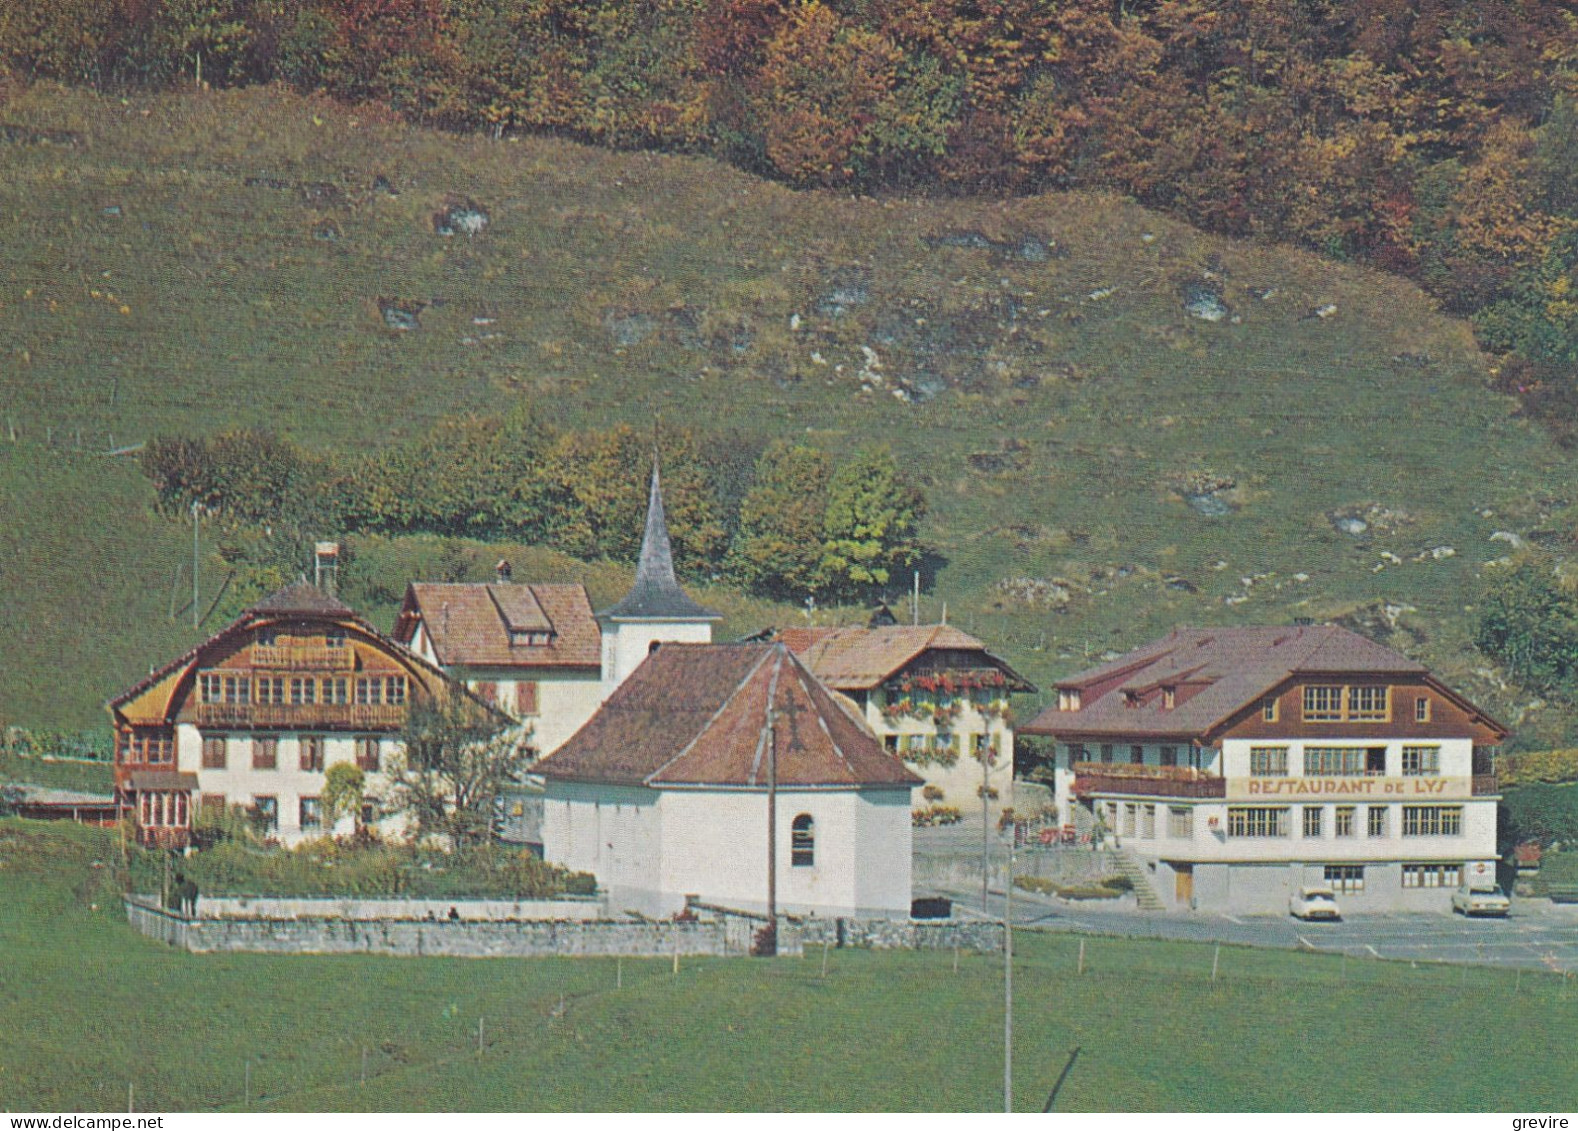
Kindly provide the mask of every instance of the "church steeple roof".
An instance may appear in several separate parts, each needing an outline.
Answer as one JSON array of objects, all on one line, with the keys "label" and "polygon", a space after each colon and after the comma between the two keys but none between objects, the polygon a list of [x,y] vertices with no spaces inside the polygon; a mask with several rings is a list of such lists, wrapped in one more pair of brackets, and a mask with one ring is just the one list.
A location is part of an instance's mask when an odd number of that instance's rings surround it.
[{"label": "church steeple roof", "polygon": [[631,620],[719,620],[720,615],[698,605],[685,594],[678,584],[674,570],[671,544],[666,525],[658,466],[654,459],[646,522],[635,580],[631,590],[621,601],[598,614],[599,618]]}]

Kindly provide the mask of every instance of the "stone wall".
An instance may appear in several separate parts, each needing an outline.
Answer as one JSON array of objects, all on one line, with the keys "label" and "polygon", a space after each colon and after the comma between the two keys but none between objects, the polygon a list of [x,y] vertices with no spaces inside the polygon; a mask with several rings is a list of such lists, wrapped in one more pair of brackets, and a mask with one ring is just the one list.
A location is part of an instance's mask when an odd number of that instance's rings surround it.
[{"label": "stone wall", "polygon": [[289,898],[198,897],[197,919],[335,919],[359,921],[386,920],[449,920],[451,910],[460,920],[505,921],[534,920],[593,920],[605,917],[602,901],[596,896],[527,900]]},{"label": "stone wall", "polygon": [[717,955],[728,953],[722,921],[519,921],[390,919],[356,920],[317,918],[188,919],[131,897],[126,902],[129,923],[145,935],[197,953],[222,952],[305,953],[332,954],[355,953],[401,956],[514,957],[569,955],[622,955],[626,956]]},{"label": "stone wall", "polygon": [[[139,896],[125,900],[129,924],[146,936],[197,953],[224,952],[298,953],[473,957],[598,956],[659,957],[745,955],[766,917],[719,908],[704,908],[696,920],[500,921],[473,919],[428,921],[408,918],[372,920],[321,918],[187,919]],[[779,953],[800,954],[809,946],[933,949],[999,950],[1003,944],[1001,924],[982,921],[917,922],[903,919],[780,918]]]}]

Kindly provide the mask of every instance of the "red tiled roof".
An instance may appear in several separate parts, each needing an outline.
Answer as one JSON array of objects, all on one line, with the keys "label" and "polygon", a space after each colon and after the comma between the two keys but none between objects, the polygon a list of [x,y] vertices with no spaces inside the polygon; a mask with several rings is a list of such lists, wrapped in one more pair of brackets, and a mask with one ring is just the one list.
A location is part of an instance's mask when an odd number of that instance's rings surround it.
[{"label": "red tiled roof", "polygon": [[[548,778],[653,786],[726,786],[762,788],[768,784],[770,749],[775,755],[777,783],[786,787],[914,786],[920,783],[825,686],[782,644],[665,644],[645,660],[575,736],[533,769]],[[769,747],[768,705],[773,717]]]},{"label": "red tiled roof", "polygon": [[[1419,677],[1429,674],[1424,665],[1343,628],[1327,625],[1296,627],[1253,626],[1206,629],[1183,628],[1112,661],[1058,681],[1057,688],[1081,692],[1081,708],[1072,712],[1048,708],[1022,729],[1039,734],[1072,733],[1197,738],[1296,675],[1375,675]],[[1161,696],[1144,694],[1166,684],[1178,688],[1174,708],[1162,707]],[[1126,692],[1140,695],[1138,706],[1125,703]]]},{"label": "red tiled roof", "polygon": [[980,640],[949,625],[910,626],[894,625],[875,627],[848,626],[842,627],[786,628],[777,637],[804,661],[815,676],[829,687],[842,691],[869,690],[884,682],[929,649],[979,653],[982,667],[994,667],[1006,673],[1017,692],[1036,690],[1003,661],[991,654]]},{"label": "red tiled roof", "polygon": [[[510,668],[598,668],[601,661],[601,633],[583,584],[463,584],[411,583],[395,629],[395,639],[409,645],[419,622],[425,626],[439,664]],[[511,629],[521,632],[552,632],[547,645],[511,640]]]}]

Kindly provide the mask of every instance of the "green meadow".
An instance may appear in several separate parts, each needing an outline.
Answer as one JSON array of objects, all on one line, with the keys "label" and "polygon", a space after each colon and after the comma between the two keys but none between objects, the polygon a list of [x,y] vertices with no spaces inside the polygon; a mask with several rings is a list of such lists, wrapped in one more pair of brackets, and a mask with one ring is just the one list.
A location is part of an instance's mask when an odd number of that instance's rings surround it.
[{"label": "green meadow", "polygon": [[[9,607],[0,629],[0,722],[77,729],[103,725],[102,701],[199,639],[189,620],[191,529],[151,515],[152,490],[121,450],[160,433],[268,426],[313,449],[352,452],[403,442],[446,414],[499,411],[524,400],[557,425],[693,426],[748,450],[789,435],[841,452],[869,441],[891,444],[928,492],[933,547],[921,613],[970,628],[1040,684],[1177,625],[1337,619],[1416,654],[1493,712],[1519,719],[1524,742],[1556,742],[1567,722],[1500,684],[1469,643],[1476,588],[1486,563],[1511,552],[1500,532],[1560,550],[1575,519],[1574,458],[1514,413],[1465,327],[1403,281],[1297,251],[1207,236],[1115,196],[1072,192],[1006,200],[875,198],[790,190],[705,159],[596,150],[549,138],[494,142],[407,127],[382,114],[270,89],[115,98],[49,86],[0,93],[0,122],[23,126],[0,145],[0,579]],[[356,606],[386,628],[406,580],[439,572],[482,578],[501,551],[515,558],[516,578],[586,578],[596,600],[618,595],[629,566],[580,563],[540,548],[357,538]],[[726,612],[723,637],[804,618],[803,611],[697,584],[698,597]],[[204,607],[230,572],[233,535],[200,531]],[[488,211],[489,224],[474,236],[436,234],[433,213],[468,200]],[[420,307],[419,328],[400,332],[385,323],[380,298]],[[820,609],[820,620],[864,615]]]},{"label": "green meadow", "polygon": [[[935,953],[836,951],[799,958],[668,961],[587,959],[491,960],[184,954],[133,933],[117,901],[113,837],[99,830],[0,820],[0,999],[8,1022],[0,1033],[0,1109],[125,1111],[129,1091],[138,1110],[1002,1110],[1002,957]],[[1578,987],[1555,975],[1374,961],[1224,946],[1214,983],[1212,946],[1087,938],[1082,974],[1077,937],[1015,933],[1015,1108],[1039,1112],[1073,1048],[1081,1051],[1056,1101],[1061,1111],[1454,1111],[1563,1109],[1578,1087],[1578,1065],[1564,1053],[1578,1038]]]}]

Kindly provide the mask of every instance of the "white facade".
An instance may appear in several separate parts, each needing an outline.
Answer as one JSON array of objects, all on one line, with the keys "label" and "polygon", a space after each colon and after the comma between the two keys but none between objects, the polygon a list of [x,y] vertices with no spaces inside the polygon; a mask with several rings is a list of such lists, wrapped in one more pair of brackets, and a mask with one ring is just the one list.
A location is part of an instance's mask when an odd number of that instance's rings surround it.
[{"label": "white facade", "polygon": [[[330,732],[269,732],[276,741],[274,768],[254,768],[254,755],[258,736],[246,731],[201,731],[195,724],[183,723],[176,727],[176,771],[197,775],[198,787],[194,805],[204,797],[223,797],[226,806],[255,807],[260,798],[273,798],[277,814],[277,826],[264,834],[289,847],[315,837],[354,833],[356,822],[353,815],[342,816],[331,827],[325,817],[315,826],[303,827],[302,799],[319,800],[323,795],[327,768],[337,763],[355,764],[358,737],[378,740],[380,765],[387,769],[400,750],[397,740],[388,734],[359,736]],[[300,766],[303,733],[323,739],[323,770],[303,770]],[[386,772],[364,771],[366,800],[375,804],[389,794],[390,778]],[[203,767],[203,739],[225,738],[225,768]],[[400,835],[406,828],[405,816],[397,814],[376,820],[373,826],[386,835]]]},{"label": "white facade", "polygon": [[708,644],[712,639],[712,624],[710,619],[610,619],[602,623],[602,682],[601,695],[604,700],[646,659],[655,644],[672,643]]},{"label": "white facade", "polygon": [[[884,711],[887,693],[879,688],[868,695],[862,717],[870,729],[925,782],[912,791],[911,805],[916,809],[935,804],[956,806],[966,813],[979,812],[983,783],[989,792],[989,810],[994,816],[1013,804],[1013,730],[1004,709],[989,711],[960,697],[958,714],[943,727],[929,714],[889,714]],[[983,763],[976,753],[983,746],[992,753],[983,773]],[[943,795],[935,800],[926,796],[928,785]]]},{"label": "white facade", "polygon": [[[495,704],[519,723],[518,736],[540,756],[553,752],[586,723],[605,697],[600,672],[556,668],[488,667],[458,664],[445,667],[444,671],[476,694],[484,683],[493,687]],[[425,624],[419,623],[408,647],[435,667],[440,665]],[[524,693],[535,709],[524,711],[519,708]]]},{"label": "white facade", "polygon": [[[1344,910],[1445,909],[1448,891],[1463,879],[1495,876],[1497,796],[1474,792],[1471,739],[1356,740],[1339,734],[1333,737],[1228,739],[1218,749],[1173,745],[1170,765],[1201,770],[1197,782],[1144,778],[1127,787],[1120,776],[1125,765],[1135,765],[1130,744],[1058,744],[1055,777],[1056,803],[1064,823],[1074,823],[1074,762],[1095,763],[1098,776],[1110,752],[1113,777],[1103,775],[1091,806],[1109,838],[1147,863],[1164,903],[1284,912],[1288,896],[1299,886],[1325,883],[1335,888]],[[1162,766],[1162,744],[1139,745],[1145,767]],[[1348,752],[1348,765],[1331,765],[1332,751]],[[1307,768],[1306,749],[1317,748]]]},{"label": "white facade", "polygon": [[[612,909],[664,916],[684,908],[687,898],[759,912],[767,908],[767,792],[760,789],[701,788],[653,788],[548,780],[543,836],[549,861],[596,874]],[[857,789],[781,789],[777,795],[777,901],[780,911],[831,916],[908,916],[911,897],[910,790],[868,787]],[[806,862],[804,837],[796,854],[795,820],[810,817],[810,862]]]}]

